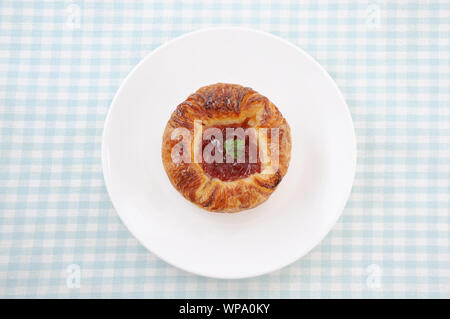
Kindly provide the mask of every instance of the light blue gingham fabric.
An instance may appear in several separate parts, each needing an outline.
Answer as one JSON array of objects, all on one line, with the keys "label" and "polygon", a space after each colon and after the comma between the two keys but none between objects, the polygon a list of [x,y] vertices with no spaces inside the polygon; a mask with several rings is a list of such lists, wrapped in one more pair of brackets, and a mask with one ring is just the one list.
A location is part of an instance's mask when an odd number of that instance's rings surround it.
[{"label": "light blue gingham fabric", "polygon": [[[26,1],[1,0],[0,8],[0,297],[141,297],[158,298],[181,297],[325,297],[450,297],[449,228],[450,126],[450,1],[245,1],[155,1],[151,2],[115,1]],[[351,197],[338,223],[319,246],[302,259],[282,270],[257,278],[233,281],[208,279],[189,274],[166,264],[141,246],[120,221],[105,190],[100,160],[101,136],[105,117],[112,98],[125,76],[143,56],[163,43],[186,32],[217,25],[238,25],[266,31],[288,40],[306,50],[326,68],[343,92],[353,117],[358,143],[357,173]]]}]

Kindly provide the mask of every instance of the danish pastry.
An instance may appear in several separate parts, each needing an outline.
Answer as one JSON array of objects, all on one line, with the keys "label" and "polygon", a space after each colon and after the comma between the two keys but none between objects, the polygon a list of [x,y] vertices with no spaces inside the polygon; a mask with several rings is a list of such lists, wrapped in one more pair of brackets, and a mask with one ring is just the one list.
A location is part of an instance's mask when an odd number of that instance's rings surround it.
[{"label": "danish pastry", "polygon": [[250,88],[235,84],[218,83],[200,88],[177,107],[171,116],[165,128],[162,141],[162,159],[165,170],[173,186],[187,199],[201,208],[215,212],[237,212],[255,207],[269,198],[286,174],[290,162],[291,144],[290,127],[275,105],[269,99]]}]

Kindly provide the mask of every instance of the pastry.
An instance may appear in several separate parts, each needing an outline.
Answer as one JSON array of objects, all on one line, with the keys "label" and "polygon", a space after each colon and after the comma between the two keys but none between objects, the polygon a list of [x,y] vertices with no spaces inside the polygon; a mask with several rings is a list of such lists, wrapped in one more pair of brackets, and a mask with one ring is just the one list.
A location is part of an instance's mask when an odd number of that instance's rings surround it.
[{"label": "pastry", "polygon": [[171,116],[165,128],[162,143],[162,159],[165,170],[173,186],[187,199],[201,208],[215,212],[237,212],[255,207],[268,199],[277,187],[286,173],[289,165],[291,149],[291,138],[289,125],[277,108],[269,99],[250,88],[235,84],[218,83],[200,88],[177,107]]}]

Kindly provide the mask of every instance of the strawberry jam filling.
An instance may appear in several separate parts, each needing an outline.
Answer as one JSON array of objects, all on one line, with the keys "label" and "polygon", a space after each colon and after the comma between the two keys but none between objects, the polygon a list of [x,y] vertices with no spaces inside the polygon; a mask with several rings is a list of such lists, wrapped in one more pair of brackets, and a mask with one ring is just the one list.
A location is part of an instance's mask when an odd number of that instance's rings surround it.
[{"label": "strawberry jam filling", "polygon": [[[225,126],[213,126],[221,131],[222,135],[222,140],[218,137],[212,136],[208,139],[204,139],[202,143],[202,149],[203,159],[201,165],[204,172],[212,178],[217,178],[223,181],[232,181],[248,177],[253,174],[261,172],[261,165],[258,152],[256,151],[254,155],[250,157],[250,151],[257,150],[255,140],[250,138],[248,134],[240,137],[234,135],[230,136],[226,136],[226,129],[231,128],[235,129],[240,128],[246,129],[249,127],[244,127],[240,125],[227,125]],[[213,145],[209,147],[212,152],[206,152],[212,156],[205,156],[205,149],[209,145]],[[219,157],[223,160],[216,161]]]}]

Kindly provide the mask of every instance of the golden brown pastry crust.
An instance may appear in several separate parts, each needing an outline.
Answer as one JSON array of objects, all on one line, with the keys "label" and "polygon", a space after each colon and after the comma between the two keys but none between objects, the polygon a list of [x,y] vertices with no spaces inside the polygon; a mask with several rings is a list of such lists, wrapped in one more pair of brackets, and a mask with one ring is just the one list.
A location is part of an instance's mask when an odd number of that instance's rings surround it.
[{"label": "golden brown pastry crust", "polygon": [[[291,138],[289,126],[277,107],[265,97],[250,88],[234,84],[217,83],[212,85],[202,87],[177,106],[167,124],[163,135],[162,148],[162,161],[167,174],[172,184],[184,197],[198,206],[207,210],[217,212],[236,212],[255,207],[265,201],[277,187],[286,173],[289,165],[291,149]],[[179,142],[171,139],[172,131],[179,127],[184,127],[194,134],[194,120],[201,120],[204,127],[219,125],[242,123],[247,120],[248,124],[256,129],[263,128],[279,128],[279,164],[276,170],[269,171],[269,164],[262,164],[262,171],[241,179],[230,181],[223,181],[217,178],[212,178],[205,174],[199,163],[174,163],[171,157],[172,147]],[[191,145],[191,156],[193,160],[193,146]],[[272,156],[268,151],[268,157]]]}]

